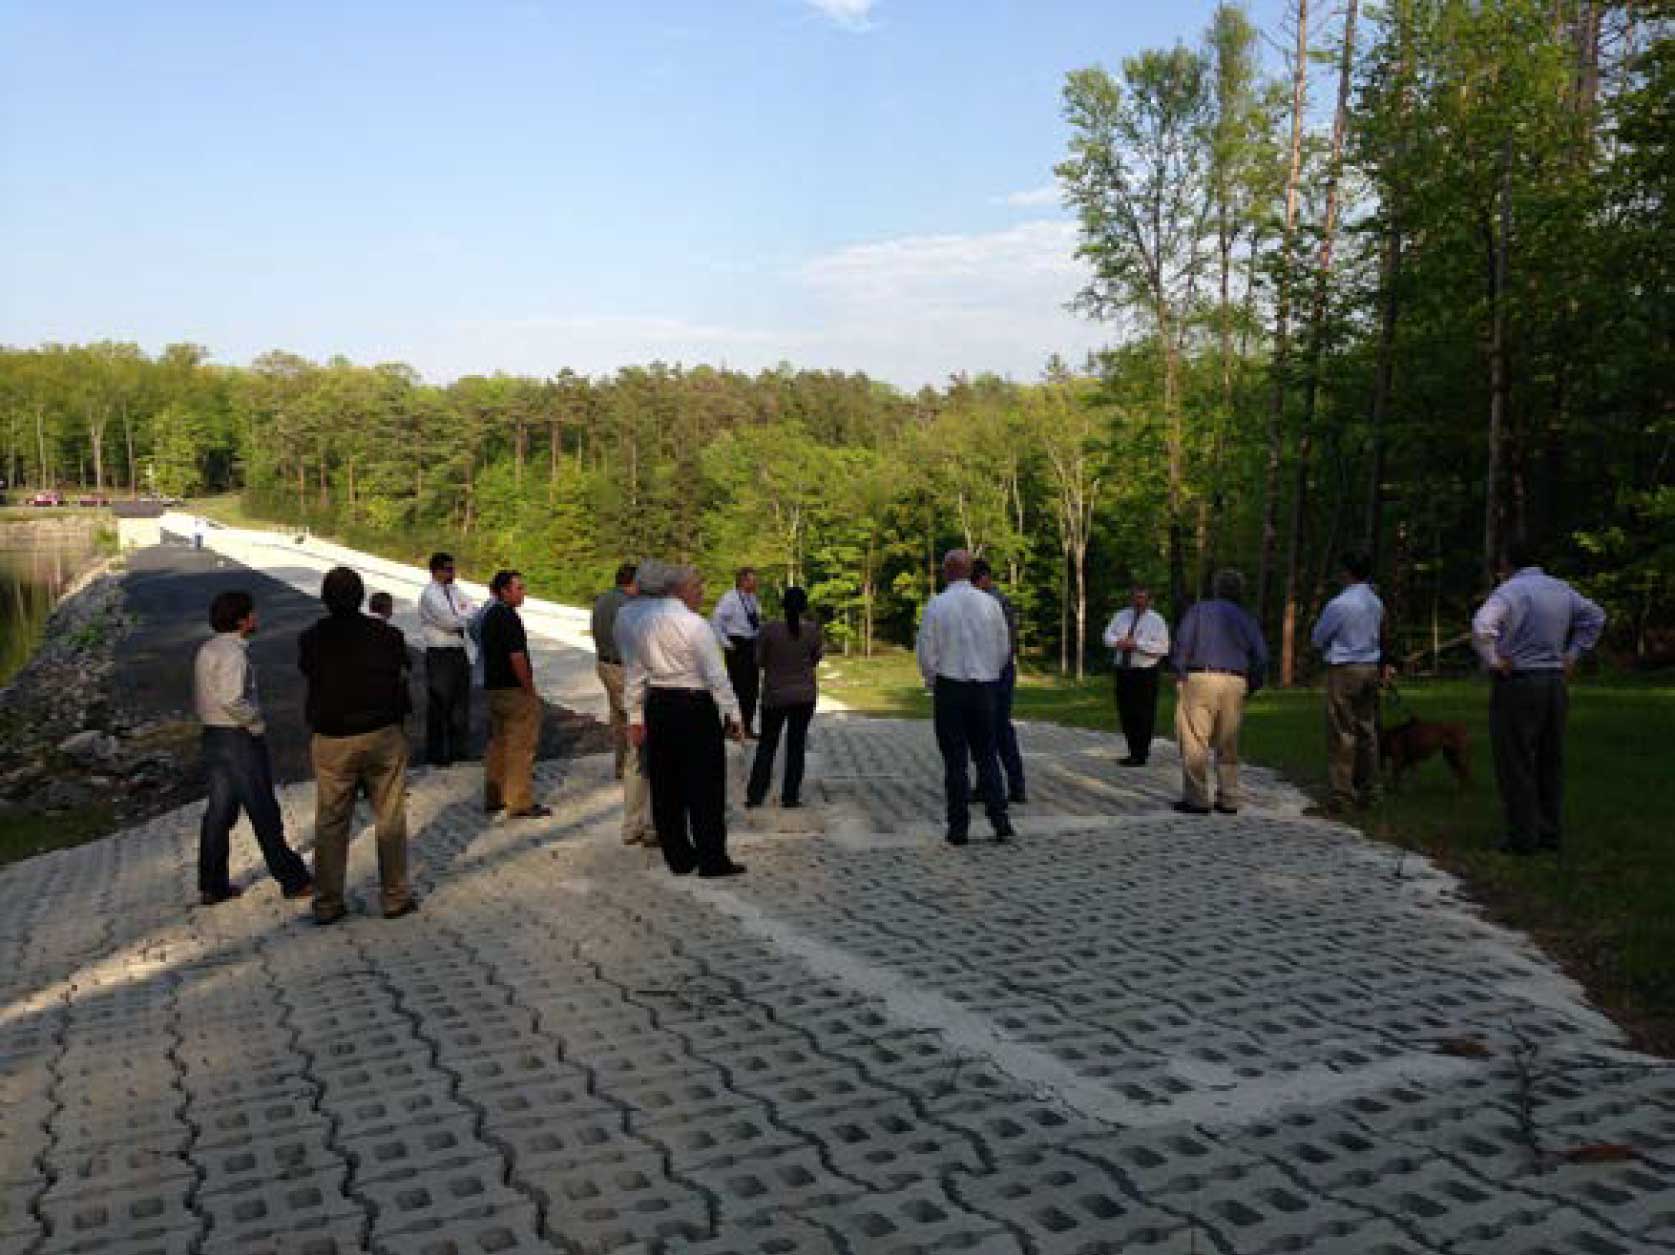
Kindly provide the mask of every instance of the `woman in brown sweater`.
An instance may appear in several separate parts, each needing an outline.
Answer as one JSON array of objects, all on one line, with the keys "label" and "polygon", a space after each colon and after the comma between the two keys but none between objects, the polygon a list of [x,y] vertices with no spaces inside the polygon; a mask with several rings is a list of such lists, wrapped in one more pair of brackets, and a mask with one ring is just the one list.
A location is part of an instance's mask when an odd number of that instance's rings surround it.
[{"label": "woman in brown sweater", "polygon": [[781,729],[788,726],[787,754],[781,793],[781,807],[799,807],[807,731],[814,713],[817,696],[816,668],[823,654],[819,624],[803,615],[808,605],[807,595],[800,587],[787,587],[783,596],[784,620],[764,624],[757,641],[757,661],[762,673],[762,716],[760,740],[756,748],[746,796],[746,807],[760,806],[767,795]]}]

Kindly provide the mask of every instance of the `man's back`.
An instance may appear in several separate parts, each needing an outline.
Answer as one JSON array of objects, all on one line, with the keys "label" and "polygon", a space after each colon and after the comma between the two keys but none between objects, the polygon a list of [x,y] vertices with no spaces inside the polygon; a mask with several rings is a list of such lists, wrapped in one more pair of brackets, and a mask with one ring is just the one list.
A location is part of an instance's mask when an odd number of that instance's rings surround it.
[{"label": "man's back", "polygon": [[1521,569],[1496,588],[1473,619],[1473,632],[1486,661],[1506,660],[1515,671],[1558,670],[1579,651],[1593,647],[1606,621],[1603,611],[1564,582],[1533,566]]},{"label": "man's back", "polygon": [[324,736],[358,735],[400,722],[407,707],[405,642],[401,633],[384,622],[355,613],[328,615],[303,632],[299,640],[299,665],[308,681],[306,712],[310,728]]},{"label": "man's back", "polygon": [[921,669],[928,681],[940,675],[950,679],[988,681],[998,679],[1010,655],[1010,640],[1003,610],[997,600],[961,579],[944,588],[928,605],[921,625],[918,650]]},{"label": "man's back", "polygon": [[596,597],[592,610],[591,625],[596,654],[600,661],[620,663],[622,659],[615,640],[615,624],[621,612],[632,599],[621,587],[614,587]]}]

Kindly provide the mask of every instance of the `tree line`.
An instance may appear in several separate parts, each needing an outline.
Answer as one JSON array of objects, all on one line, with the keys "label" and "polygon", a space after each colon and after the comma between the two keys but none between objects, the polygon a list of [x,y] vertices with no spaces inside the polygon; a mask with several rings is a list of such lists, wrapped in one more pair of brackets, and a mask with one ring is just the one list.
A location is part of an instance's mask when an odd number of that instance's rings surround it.
[{"label": "tree line", "polygon": [[1371,552],[1405,655],[1466,665],[1457,638],[1507,536],[1529,534],[1612,611],[1617,654],[1648,659],[1669,650],[1675,564],[1675,414],[1671,411],[1670,34],[1668,0],[1390,0],[1376,11],[1291,0],[1284,65],[1265,65],[1259,32],[1238,4],[1222,4],[1198,39],[1071,73],[1063,89],[1067,150],[1057,172],[1090,276],[1077,305],[1110,326],[1111,348],[1075,367],[1051,356],[1034,382],[965,375],[911,394],[856,373],[646,365],[609,375],[474,376],[428,385],[409,367],[267,354],[245,367],[211,365],[201,347],[174,344],[155,356],[115,343],[0,350],[0,471],[10,480],[184,493],[242,488],[260,513],[410,558],[447,545],[475,566],[518,565],[540,593],[580,600],[602,586],[621,557],[651,552],[699,561],[716,581],[742,563],[807,587],[848,649],[909,640],[944,547],[957,542],[988,556],[1019,603],[1032,651],[1080,674],[1103,617],[1140,580],[1177,616],[1221,565],[1243,566],[1287,680],[1304,671],[1306,624],[1333,589],[1336,558],[1351,546]]}]

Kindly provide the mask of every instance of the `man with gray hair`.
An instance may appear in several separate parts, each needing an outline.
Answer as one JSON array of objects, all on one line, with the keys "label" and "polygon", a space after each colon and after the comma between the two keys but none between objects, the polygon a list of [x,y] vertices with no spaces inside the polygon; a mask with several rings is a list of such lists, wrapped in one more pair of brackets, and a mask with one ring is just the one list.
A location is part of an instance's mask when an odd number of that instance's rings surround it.
[{"label": "man with gray hair", "polygon": [[1193,604],[1180,623],[1170,664],[1177,682],[1176,730],[1183,771],[1183,797],[1173,808],[1182,814],[1207,815],[1211,809],[1207,764],[1212,750],[1216,756],[1217,788],[1213,809],[1223,814],[1235,814],[1239,806],[1238,737],[1246,695],[1261,687],[1269,656],[1258,625],[1240,604],[1244,577],[1235,570],[1218,571],[1213,580],[1214,598]]},{"label": "man with gray hair", "polygon": [[969,812],[967,761],[976,763],[979,794],[998,840],[1015,835],[1008,813],[995,740],[995,687],[1011,657],[1011,638],[1001,604],[971,584],[972,557],[966,549],[952,549],[944,556],[943,570],[946,587],[927,606],[918,634],[917,659],[924,682],[932,690],[935,733],[943,760],[948,843],[958,846],[968,842]]},{"label": "man with gray hair", "polygon": [[697,613],[703,599],[703,580],[694,568],[677,567],[668,578],[667,591],[635,624],[625,686],[630,745],[645,748],[653,820],[668,868],[679,876],[695,871],[702,877],[730,877],[746,870],[727,856],[725,807],[726,765],[724,736],[743,740],[740,712],[713,628]]},{"label": "man with gray hair", "polygon": [[[637,564],[634,582],[635,592],[624,601],[614,615],[612,632],[615,655],[621,660],[623,677],[621,697],[625,696],[626,678],[638,655],[638,638],[642,622],[647,615],[654,613],[661,599],[670,595],[673,568],[655,559],[647,559]],[[650,812],[650,798],[644,745],[628,745],[621,763],[624,803],[622,838],[624,844],[656,847],[658,843]],[[624,736],[627,737],[627,712],[624,704]]]}]

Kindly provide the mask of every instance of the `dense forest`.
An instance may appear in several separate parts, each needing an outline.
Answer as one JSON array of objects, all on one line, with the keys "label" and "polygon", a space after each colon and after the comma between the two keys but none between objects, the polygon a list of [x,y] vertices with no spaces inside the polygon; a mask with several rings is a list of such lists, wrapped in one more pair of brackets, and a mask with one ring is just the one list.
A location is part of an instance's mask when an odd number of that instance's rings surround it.
[{"label": "dense forest", "polygon": [[0,349],[0,472],[9,481],[187,494],[243,488],[256,512],[409,557],[446,543],[476,570],[517,564],[540,594],[577,600],[603,586],[621,557],[653,553],[697,559],[716,581],[744,561],[806,587],[847,648],[908,640],[944,547],[958,541],[989,556],[1023,610],[1032,650],[1074,672],[1096,657],[1098,628],[1132,579],[1148,581],[1174,616],[1222,564],[1244,568],[1285,677],[1307,673],[1306,631],[1346,547],[1370,549],[1405,652],[1420,665],[1465,666],[1458,639],[1507,536],[1528,534],[1612,612],[1611,652],[1626,663],[1675,650],[1675,368],[1670,205],[1674,4],[1667,0],[1343,0],[1334,8],[1290,0],[1286,30],[1259,33],[1238,4],[1224,4],[1197,40],[1072,73],[1064,85],[1063,203],[1077,216],[1088,279],[1077,306],[1109,327],[1111,348],[1084,364],[1044,354],[1038,381],[961,376],[911,395],[862,375],[782,368],[757,374],[655,363],[592,379],[566,370],[559,342],[550,377],[472,376],[436,387],[402,364],[317,363],[274,351],[241,368],[210,364],[204,347],[176,344],[154,356],[122,343]]}]

